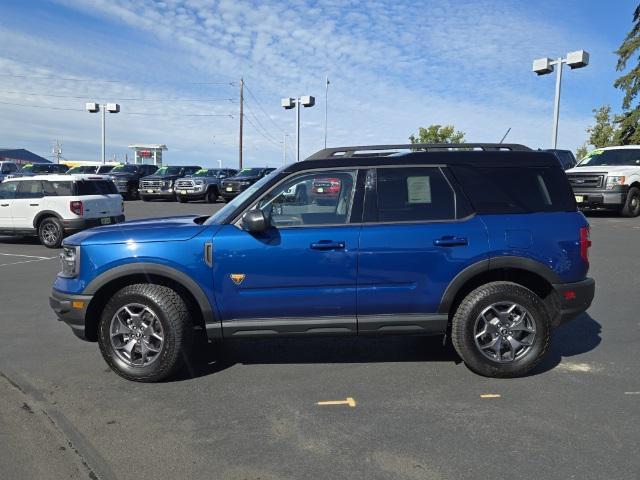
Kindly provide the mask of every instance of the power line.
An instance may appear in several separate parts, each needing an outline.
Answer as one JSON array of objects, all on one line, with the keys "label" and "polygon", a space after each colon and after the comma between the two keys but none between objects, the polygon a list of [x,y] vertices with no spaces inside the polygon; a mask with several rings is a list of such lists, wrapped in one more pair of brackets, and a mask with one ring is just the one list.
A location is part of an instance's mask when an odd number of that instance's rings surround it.
[{"label": "power line", "polygon": [[168,81],[160,82],[150,82],[152,81],[142,82],[138,81],[132,82],[128,82],[123,80],[107,79],[98,79],[80,78],[66,77],[51,75],[35,75],[13,74],[0,74],[0,77],[25,78],[34,79],[49,79],[80,82],[105,83],[128,83],[151,84],[158,83],[173,84],[196,85],[220,85],[235,86],[236,82],[172,82]]},{"label": "power line", "polygon": [[262,133],[255,124],[251,121],[249,117],[245,116],[247,114],[243,115],[245,120],[254,127],[254,128],[258,134],[259,134],[268,141],[277,146],[281,146],[281,142],[278,142]]},{"label": "power line", "polygon": [[[189,114],[167,113],[136,112],[120,111],[121,114],[131,115],[154,116],[169,116],[192,117],[222,117],[235,118],[233,114]],[[23,107],[35,108],[64,111],[86,112],[84,109],[69,108],[50,106],[36,105],[32,105],[0,101],[0,104]]]},{"label": "power line", "polygon": [[250,95],[265,115],[272,123],[282,134],[286,134],[285,130],[282,129],[265,110],[255,96],[251,90],[246,84],[246,82],[245,81],[245,86],[247,89]]},{"label": "power line", "polygon": [[248,103],[245,103],[246,106],[250,114],[251,114],[255,121],[262,130],[265,135],[269,137],[274,141],[278,141],[275,136],[271,135],[269,132],[263,125],[257,117],[251,108]]},{"label": "power line", "polygon": [[[164,98],[160,99],[148,98],[115,98],[115,100],[122,101],[138,101],[161,102],[175,101],[196,102],[205,102],[224,101],[235,102],[235,100],[231,98],[216,98],[200,99],[178,98]],[[0,93],[7,94],[13,94],[31,96],[37,96],[59,98],[81,99],[85,99],[89,97],[97,97],[97,95],[85,95],[81,96],[65,95],[49,94],[34,92],[6,91]],[[112,98],[113,96],[108,97]]]}]

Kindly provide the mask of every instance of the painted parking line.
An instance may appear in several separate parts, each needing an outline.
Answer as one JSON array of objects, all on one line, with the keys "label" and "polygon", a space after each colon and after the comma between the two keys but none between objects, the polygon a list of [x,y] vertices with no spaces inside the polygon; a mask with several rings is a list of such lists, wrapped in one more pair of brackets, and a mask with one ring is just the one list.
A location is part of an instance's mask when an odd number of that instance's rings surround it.
[{"label": "painted parking line", "polygon": [[0,263],[0,267],[7,266],[22,264],[57,259],[57,256],[53,257],[47,257],[16,254],[0,253],[0,258],[5,257],[16,257],[19,259],[24,258],[28,259],[26,260],[10,261],[6,263]]},{"label": "painted parking line", "polygon": [[485,399],[492,398],[501,398],[501,395],[499,394],[481,394],[480,397],[481,398]]},{"label": "painted parking line", "polygon": [[636,391],[634,392],[624,392],[625,395],[640,395],[640,391]]},{"label": "painted parking line", "polygon": [[0,253],[1,256],[11,256],[27,258],[38,259],[43,260],[57,258],[57,256],[55,257],[46,257],[40,256],[26,255],[20,254],[4,253]]},{"label": "painted parking line", "polygon": [[352,408],[356,407],[356,402],[353,397],[348,397],[344,400],[320,401],[316,403],[318,404],[316,405],[325,406],[346,405],[347,405]]}]

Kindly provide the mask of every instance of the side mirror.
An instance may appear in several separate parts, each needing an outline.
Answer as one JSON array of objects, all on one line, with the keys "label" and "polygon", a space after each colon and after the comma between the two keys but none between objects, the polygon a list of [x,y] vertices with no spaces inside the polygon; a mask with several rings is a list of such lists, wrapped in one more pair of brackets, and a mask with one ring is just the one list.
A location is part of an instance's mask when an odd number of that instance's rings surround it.
[{"label": "side mirror", "polygon": [[262,211],[258,209],[254,209],[247,212],[243,215],[242,220],[242,229],[250,233],[260,233],[266,231],[268,227],[267,219]]}]

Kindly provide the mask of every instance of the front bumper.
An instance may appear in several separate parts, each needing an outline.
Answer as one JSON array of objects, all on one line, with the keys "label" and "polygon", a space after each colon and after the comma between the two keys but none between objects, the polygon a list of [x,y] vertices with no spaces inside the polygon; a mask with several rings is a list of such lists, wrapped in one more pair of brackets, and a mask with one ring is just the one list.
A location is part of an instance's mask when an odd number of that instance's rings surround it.
[{"label": "front bumper", "polygon": [[139,195],[142,197],[153,198],[157,198],[174,199],[176,198],[175,189],[168,190],[158,189],[145,189],[139,188]]},{"label": "front bumper", "polygon": [[597,189],[583,190],[574,190],[574,195],[579,208],[582,210],[616,210],[622,208],[625,204],[629,186],[619,186],[614,190]]},{"label": "front bumper", "polygon": [[87,309],[92,297],[91,295],[85,295],[69,294],[58,291],[54,289],[51,293],[49,300],[50,306],[57,316],[59,321],[65,322],[72,330],[75,335],[83,340],[87,340],[85,333],[85,322]]},{"label": "front bumper", "polygon": [[595,293],[595,280],[591,278],[587,278],[584,280],[576,283],[554,284],[553,287],[558,295],[560,302],[560,315],[552,321],[554,327],[561,325],[573,319],[588,309],[592,303]]},{"label": "front bumper", "polygon": [[190,190],[180,189],[176,189],[175,192],[177,197],[185,197],[191,199],[203,199],[206,195],[207,191],[203,189],[202,190],[188,189]]},{"label": "front bumper", "polygon": [[[93,218],[83,218],[63,220],[64,231],[67,233],[79,231],[94,227],[121,223],[125,221],[125,215],[118,216],[105,217]],[[108,218],[110,219],[109,223],[103,223],[102,218]]]}]

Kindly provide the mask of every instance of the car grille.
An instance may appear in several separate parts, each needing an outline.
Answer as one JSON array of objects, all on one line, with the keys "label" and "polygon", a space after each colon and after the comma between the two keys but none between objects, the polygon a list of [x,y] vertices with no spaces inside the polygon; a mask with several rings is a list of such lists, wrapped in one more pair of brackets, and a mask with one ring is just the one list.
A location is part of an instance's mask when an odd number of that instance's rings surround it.
[{"label": "car grille", "polygon": [[175,185],[176,190],[177,189],[192,189],[194,186],[194,182],[191,180],[178,180]]},{"label": "car grille", "polygon": [[568,178],[571,185],[574,190],[599,188],[602,188],[604,184],[604,179],[606,174],[602,173],[596,173],[594,174],[568,174]]},{"label": "car grille", "polygon": [[142,181],[141,182],[141,188],[145,189],[150,188],[148,189],[153,189],[162,188],[163,186],[163,181],[161,180],[144,180]]},{"label": "car grille", "polygon": [[231,191],[235,192],[242,191],[245,187],[239,183],[241,182],[227,181],[223,182],[222,186],[224,191],[229,191],[228,188],[231,188]]}]

